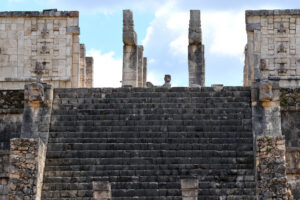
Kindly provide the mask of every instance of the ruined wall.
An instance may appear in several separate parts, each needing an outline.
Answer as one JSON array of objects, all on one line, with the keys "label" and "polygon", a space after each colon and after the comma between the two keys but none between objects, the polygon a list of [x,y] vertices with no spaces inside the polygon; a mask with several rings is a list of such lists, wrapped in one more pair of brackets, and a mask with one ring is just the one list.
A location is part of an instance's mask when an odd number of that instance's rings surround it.
[{"label": "ruined wall", "polygon": [[0,90],[0,150],[9,150],[9,142],[10,138],[19,137],[21,130],[22,120],[22,116],[24,104],[24,91],[22,90]]},{"label": "ruined wall", "polygon": [[0,199],[2,200],[7,199],[8,189],[8,181],[9,177],[8,173],[9,163],[9,150],[10,146],[9,143],[11,138],[18,137],[20,136],[22,121],[22,116],[24,104],[24,90],[0,90]]},{"label": "ruined wall", "polygon": [[31,82],[35,76],[34,71],[37,64],[42,64],[44,68],[44,72],[43,81],[54,84],[54,87],[79,87],[79,66],[80,54],[78,17],[79,13],[76,11],[65,12],[67,11],[59,11],[55,10],[45,10],[42,12],[0,12],[0,88],[11,89],[23,89],[26,82]]},{"label": "ruined wall", "polygon": [[247,45],[247,49],[245,52],[244,85],[249,87],[255,79],[280,79],[280,87],[295,87],[300,85],[300,10],[258,10],[254,11],[250,10],[246,12]]},{"label": "ruined wall", "polygon": [[282,131],[286,138],[286,143],[287,149],[286,153],[287,167],[287,173],[289,182],[295,199],[300,199],[300,190],[299,192],[300,184],[300,125],[299,121],[300,117],[300,89],[298,88],[296,89],[281,89],[281,117]]}]

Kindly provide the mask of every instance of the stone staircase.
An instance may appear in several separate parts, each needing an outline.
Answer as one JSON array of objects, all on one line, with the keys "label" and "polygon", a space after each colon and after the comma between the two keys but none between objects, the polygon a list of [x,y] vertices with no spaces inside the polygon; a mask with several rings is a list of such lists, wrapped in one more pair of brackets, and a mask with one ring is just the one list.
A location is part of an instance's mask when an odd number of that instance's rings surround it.
[{"label": "stone staircase", "polygon": [[250,94],[250,88],[244,87],[224,87],[222,91],[215,91],[211,88],[161,88],[75,89],[55,89],[49,141],[47,153],[42,199],[92,199],[93,193],[92,181],[110,181],[112,190],[112,199],[116,200],[141,199],[181,199],[180,179],[195,177],[199,178],[199,199],[255,199],[254,165]]}]

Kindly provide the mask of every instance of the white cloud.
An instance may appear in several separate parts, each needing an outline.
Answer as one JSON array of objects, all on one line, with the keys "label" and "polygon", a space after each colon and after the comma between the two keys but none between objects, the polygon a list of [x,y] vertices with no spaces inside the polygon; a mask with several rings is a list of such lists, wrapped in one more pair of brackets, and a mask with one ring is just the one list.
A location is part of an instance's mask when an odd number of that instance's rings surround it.
[{"label": "white cloud", "polygon": [[94,59],[94,87],[120,87],[121,85],[120,81],[122,80],[122,59],[116,58],[114,56],[114,52],[104,53],[104,55],[101,51],[93,49],[87,52],[87,56],[92,56]]},{"label": "white cloud", "polygon": [[201,18],[202,18],[203,36],[208,39],[212,41],[208,48],[211,53],[227,55],[234,56],[239,56],[243,53],[244,47],[246,43],[246,35],[244,17],[244,11],[234,12],[214,11],[212,12],[203,12]]}]

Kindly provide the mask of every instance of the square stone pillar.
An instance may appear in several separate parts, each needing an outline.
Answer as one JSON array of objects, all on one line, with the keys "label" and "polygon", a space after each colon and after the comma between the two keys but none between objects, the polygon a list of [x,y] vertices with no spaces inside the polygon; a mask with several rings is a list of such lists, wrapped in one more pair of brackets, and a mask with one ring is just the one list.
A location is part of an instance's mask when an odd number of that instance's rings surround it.
[{"label": "square stone pillar", "polygon": [[93,182],[93,200],[110,200],[112,199],[111,190],[111,185],[110,183],[105,181],[106,182]]},{"label": "square stone pillar", "polygon": [[134,27],[133,14],[131,10],[123,10],[123,41],[124,45],[123,50],[123,65],[122,82],[122,86],[128,86],[137,87],[138,85],[138,52],[137,39],[137,35],[135,31],[134,32]]},{"label": "square stone pillar", "polygon": [[199,183],[198,179],[194,178],[195,179],[192,178],[188,179],[181,179],[181,186],[182,196],[182,200],[198,200],[198,193]]},{"label": "square stone pillar", "polygon": [[88,88],[92,88],[93,86],[93,74],[94,62],[93,57],[85,57],[86,61],[86,87]]},{"label": "square stone pillar", "polygon": [[142,45],[138,45],[138,68],[137,72],[138,76],[137,74],[138,78],[138,87],[143,87],[143,53],[144,49]]},{"label": "square stone pillar", "polygon": [[38,138],[15,138],[10,140],[10,144],[9,179],[9,192],[8,199],[11,200],[21,199],[40,200],[41,198],[41,194],[45,161],[46,151],[46,147],[44,143]]},{"label": "square stone pillar", "polygon": [[200,10],[192,10],[190,11],[189,32],[189,38],[188,55],[189,77],[189,85],[191,88],[194,84],[195,85],[205,86],[205,68],[204,49],[204,45],[202,45],[202,36],[201,25],[200,14]]},{"label": "square stone pillar", "polygon": [[85,88],[86,86],[86,58],[85,60],[86,53],[86,49],[84,44],[80,44],[80,61],[79,66],[80,68],[79,72],[80,80],[79,87],[81,88]]},{"label": "square stone pillar", "polygon": [[39,82],[38,82],[25,85],[24,96],[25,101],[22,126],[21,131],[21,138],[15,138],[10,140],[9,175],[9,200],[22,199],[40,200],[42,187],[46,152],[46,148],[48,141],[51,113],[52,109],[53,93],[52,86]]},{"label": "square stone pillar", "polygon": [[143,87],[146,87],[147,77],[147,59],[145,56],[143,59]]},{"label": "square stone pillar", "polygon": [[281,126],[280,105],[280,90],[278,81],[260,80],[252,85],[252,124],[256,147],[256,178],[257,190],[256,188],[257,195],[257,199],[293,199],[288,183],[286,173],[286,162],[285,153],[286,149],[284,136],[282,136]]}]

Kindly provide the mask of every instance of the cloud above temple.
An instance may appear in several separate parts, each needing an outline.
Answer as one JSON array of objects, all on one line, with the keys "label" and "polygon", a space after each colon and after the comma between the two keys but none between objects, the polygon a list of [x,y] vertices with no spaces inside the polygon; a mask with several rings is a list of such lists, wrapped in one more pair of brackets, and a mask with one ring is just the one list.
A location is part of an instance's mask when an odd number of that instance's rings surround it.
[{"label": "cloud above temple", "polygon": [[92,49],[87,52],[87,56],[92,56],[94,59],[94,87],[120,87],[121,85],[120,81],[122,80],[122,59],[115,58],[114,53],[115,52],[103,53],[101,51]]}]

